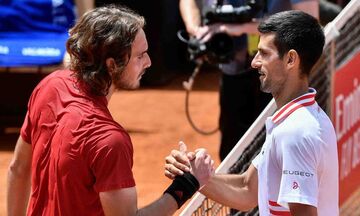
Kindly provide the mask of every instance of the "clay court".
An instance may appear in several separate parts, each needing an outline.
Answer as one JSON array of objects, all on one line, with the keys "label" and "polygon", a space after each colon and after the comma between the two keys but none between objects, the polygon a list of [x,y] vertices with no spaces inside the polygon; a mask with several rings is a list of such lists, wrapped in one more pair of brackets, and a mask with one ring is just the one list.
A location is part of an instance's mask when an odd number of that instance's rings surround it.
[{"label": "clay court", "polygon": [[[182,87],[182,82],[188,79],[188,75],[179,75],[166,85],[152,88],[148,87],[133,91],[118,92],[114,94],[109,104],[109,108],[115,120],[125,127],[129,132],[133,142],[134,148],[134,165],[133,169],[137,185],[138,195],[138,206],[142,207],[159,197],[169,184],[170,180],[166,179],[163,173],[164,159],[172,149],[177,148],[178,141],[182,140],[187,143],[190,150],[200,147],[206,147],[215,160],[217,166],[219,163],[218,155],[219,139],[219,132],[209,136],[202,135],[194,131],[186,119],[184,106],[185,102],[185,92]],[[219,110],[218,101],[218,93],[219,83],[218,79],[219,73],[215,72],[210,72],[206,73],[201,73],[197,79],[193,90],[190,96],[190,111],[195,122],[198,126],[206,130],[210,130],[217,126]],[[18,128],[11,128],[6,135],[0,135],[0,215],[6,215],[6,190],[7,168],[11,159],[16,140],[18,136]]]}]

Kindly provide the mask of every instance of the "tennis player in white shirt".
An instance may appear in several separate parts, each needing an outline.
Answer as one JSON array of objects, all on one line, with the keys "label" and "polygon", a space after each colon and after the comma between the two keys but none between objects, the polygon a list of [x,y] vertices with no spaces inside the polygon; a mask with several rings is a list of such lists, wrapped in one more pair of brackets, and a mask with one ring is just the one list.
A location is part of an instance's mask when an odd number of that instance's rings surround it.
[{"label": "tennis player in white shirt", "polygon": [[[252,62],[252,67],[256,68],[260,76],[261,90],[272,94],[278,108],[275,114],[266,120],[266,140],[260,152],[252,162],[246,172],[239,174],[214,175],[200,192],[211,199],[230,207],[244,211],[252,209],[258,205],[261,216],[280,215],[305,216],[339,216],[338,201],[338,162],[336,136],[332,123],[328,117],[315,101],[316,90],[309,87],[309,73],[322,54],[324,43],[324,35],[321,27],[315,18],[301,11],[287,11],[274,14],[259,24],[260,40],[258,47],[258,51]],[[171,179],[191,169],[189,161],[194,159],[195,153],[173,150],[171,154],[166,158],[165,175]],[[183,145],[181,149],[186,149]]]}]

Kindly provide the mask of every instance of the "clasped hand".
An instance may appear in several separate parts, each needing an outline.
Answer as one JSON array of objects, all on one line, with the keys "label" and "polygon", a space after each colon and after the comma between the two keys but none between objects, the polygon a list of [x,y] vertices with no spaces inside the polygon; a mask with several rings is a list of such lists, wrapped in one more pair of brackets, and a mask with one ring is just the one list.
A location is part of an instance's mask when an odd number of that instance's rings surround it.
[{"label": "clasped hand", "polygon": [[182,142],[179,142],[179,150],[172,150],[169,156],[165,157],[165,176],[173,180],[177,175],[182,175],[186,172],[189,172],[196,177],[199,182],[200,186],[201,187],[205,185],[214,173],[214,162],[211,158],[211,156],[207,153],[206,149],[202,148],[195,150],[195,152],[188,152],[186,144]]}]

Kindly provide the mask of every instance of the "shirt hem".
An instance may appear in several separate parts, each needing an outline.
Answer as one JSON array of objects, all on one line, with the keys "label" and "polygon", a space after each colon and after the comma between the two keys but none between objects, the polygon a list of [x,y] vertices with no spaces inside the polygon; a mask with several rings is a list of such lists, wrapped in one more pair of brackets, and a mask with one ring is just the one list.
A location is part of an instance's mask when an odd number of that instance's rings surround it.
[{"label": "shirt hem", "polygon": [[289,208],[288,203],[297,203],[301,204],[310,205],[316,207],[317,207],[317,200],[311,197],[305,196],[281,196],[281,198],[276,202],[278,203],[282,206],[286,208]]}]

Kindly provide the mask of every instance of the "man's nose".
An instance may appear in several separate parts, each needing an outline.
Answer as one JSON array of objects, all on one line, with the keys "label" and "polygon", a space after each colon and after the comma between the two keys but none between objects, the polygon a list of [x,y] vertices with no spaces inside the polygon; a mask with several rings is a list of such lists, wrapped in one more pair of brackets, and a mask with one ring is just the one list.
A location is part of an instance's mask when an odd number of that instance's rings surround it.
[{"label": "man's nose", "polygon": [[152,63],[150,58],[148,54],[146,52],[147,58],[145,65],[145,68],[149,68],[150,67]]},{"label": "man's nose", "polygon": [[258,52],[253,59],[251,63],[251,67],[254,68],[259,68],[261,65],[260,58],[259,60],[258,54]]}]

